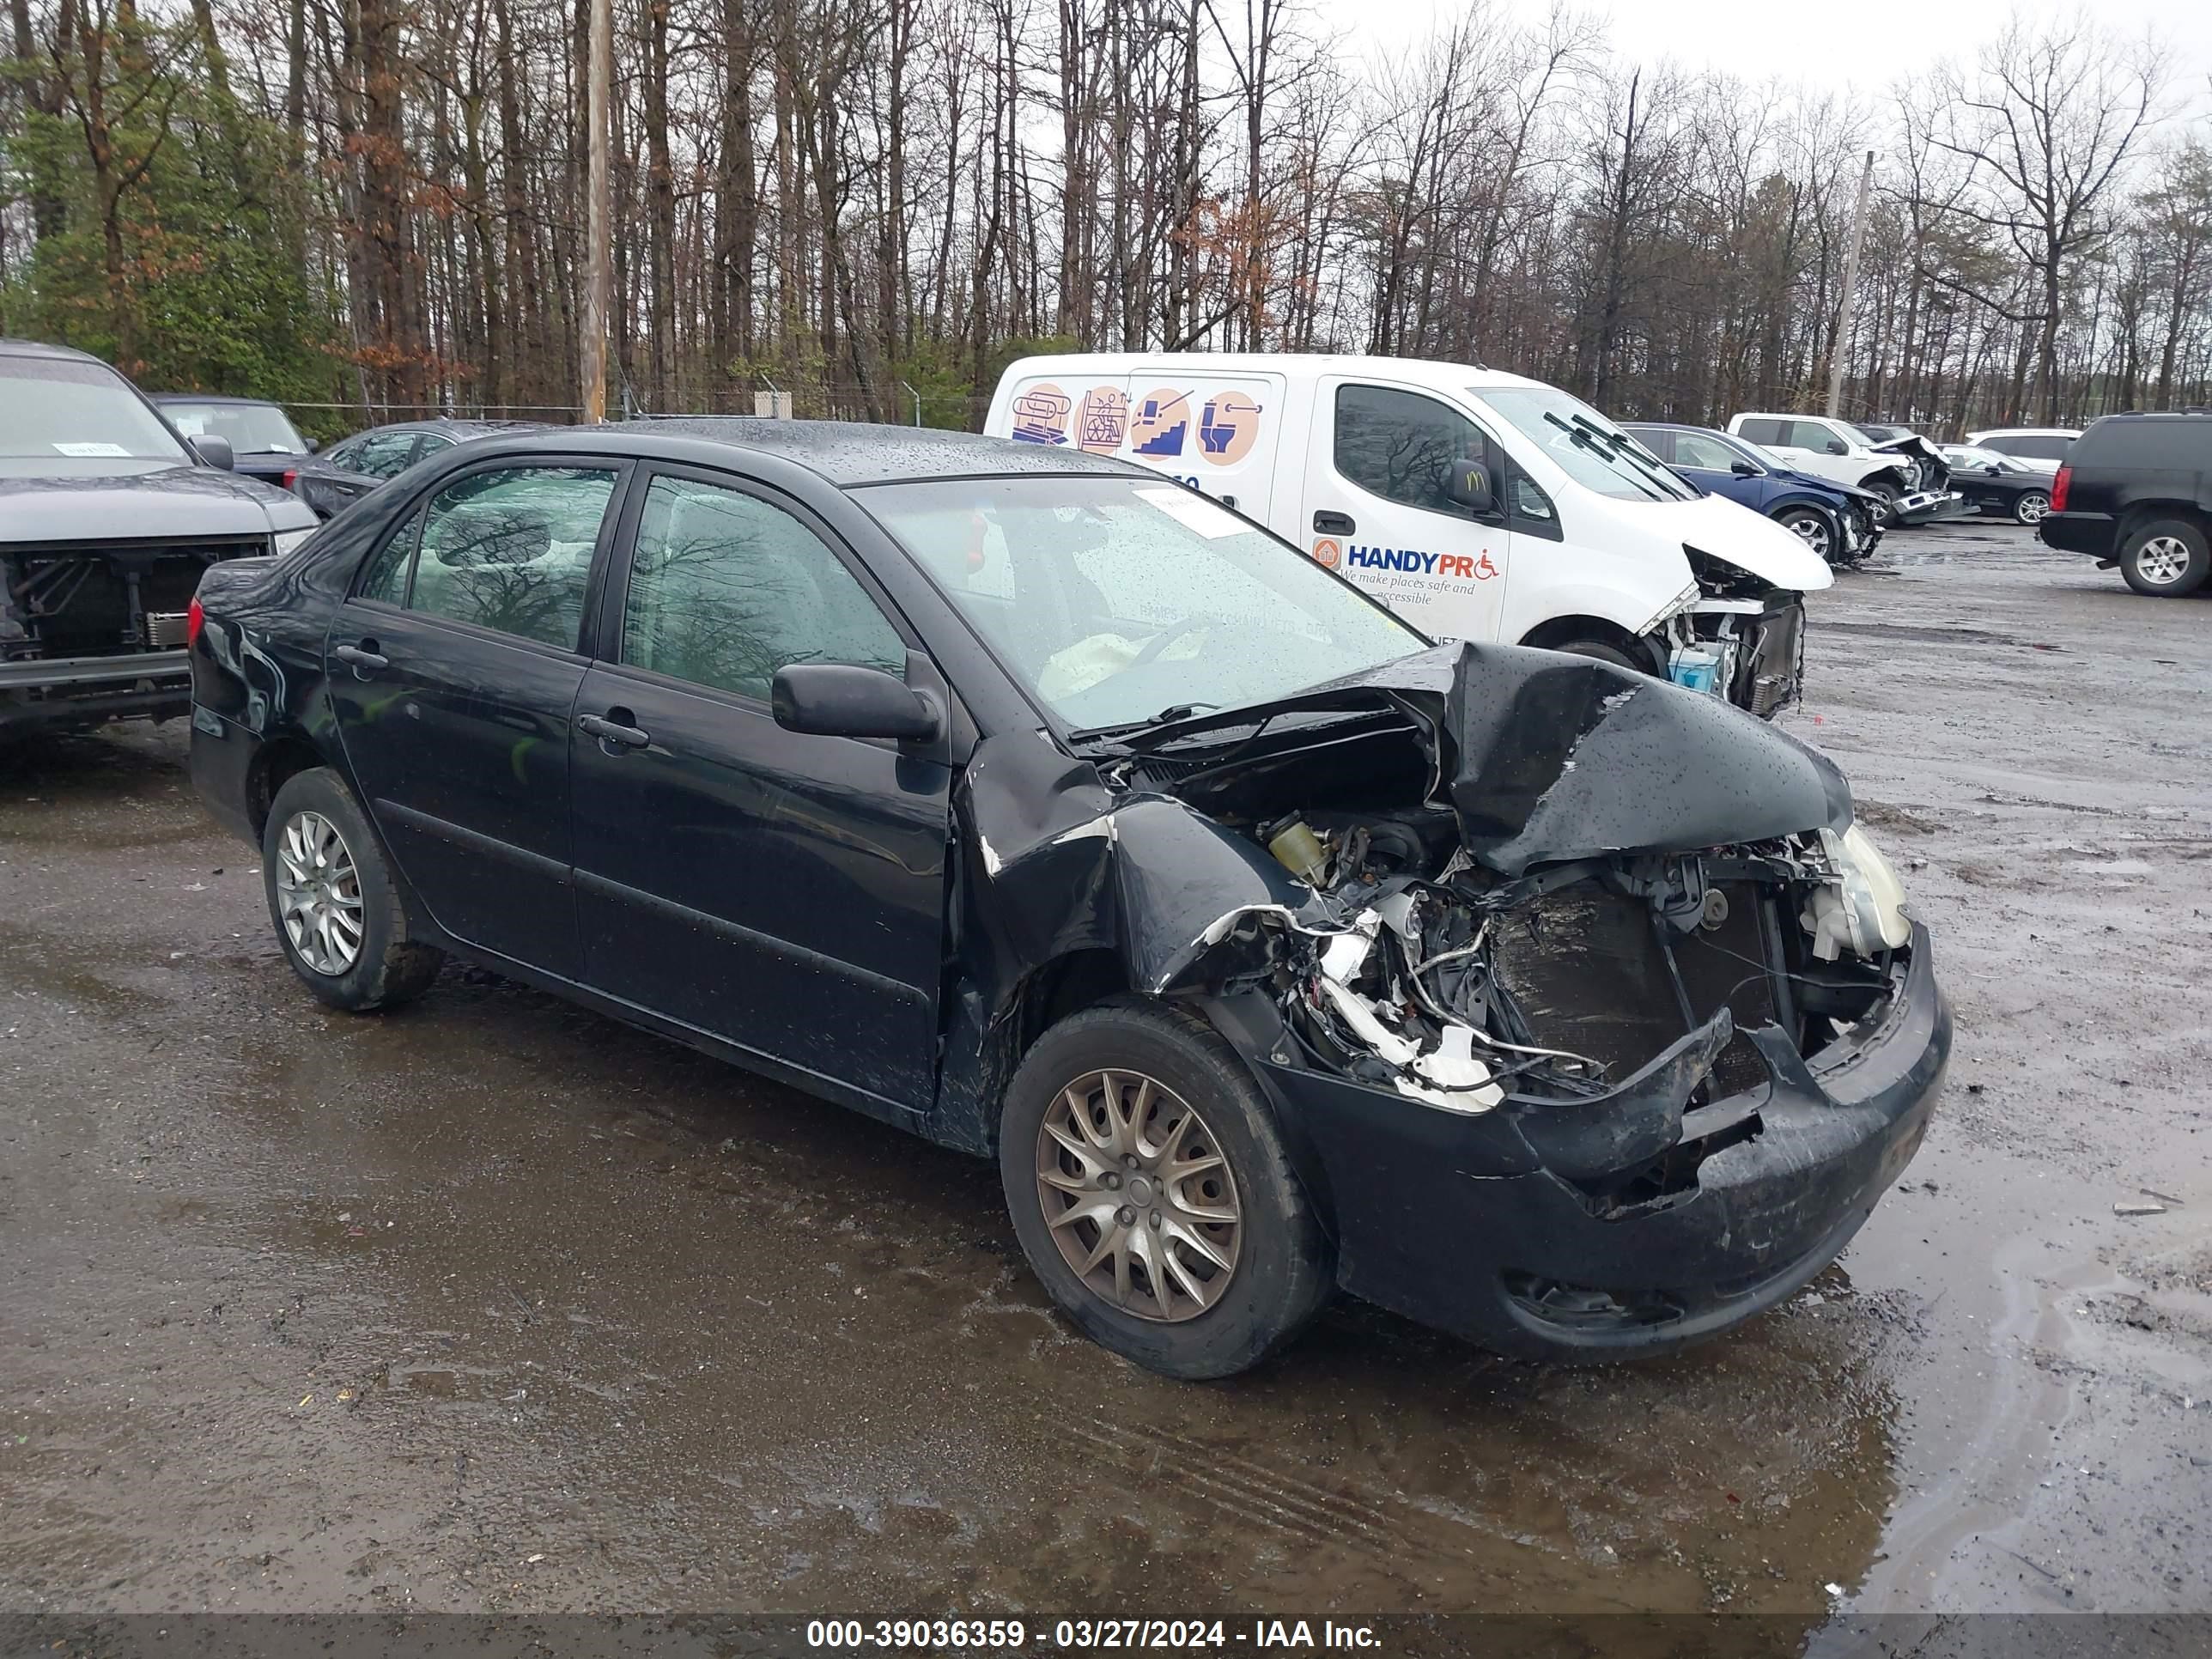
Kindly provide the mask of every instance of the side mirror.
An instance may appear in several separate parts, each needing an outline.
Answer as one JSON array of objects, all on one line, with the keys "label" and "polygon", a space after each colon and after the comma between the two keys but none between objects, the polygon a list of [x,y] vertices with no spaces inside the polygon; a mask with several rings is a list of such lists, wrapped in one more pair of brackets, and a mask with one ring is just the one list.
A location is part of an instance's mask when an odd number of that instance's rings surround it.
[{"label": "side mirror", "polygon": [[319,453],[320,447],[319,441],[311,437],[302,439],[305,453],[309,455]]},{"label": "side mirror", "polygon": [[908,688],[901,679],[881,670],[850,665],[793,664],[777,670],[772,683],[771,701],[775,720],[782,728],[803,734],[921,741],[933,740],[942,730],[942,715],[934,700]]},{"label": "side mirror", "polygon": [[1730,471],[1733,476],[1745,477],[1759,476],[1760,469],[1747,459],[1738,459],[1731,463]]},{"label": "side mirror", "polygon": [[228,439],[215,434],[202,434],[188,441],[194,452],[204,465],[222,470],[234,470],[235,457],[233,447]]},{"label": "side mirror", "polygon": [[1495,501],[1492,484],[1486,466],[1477,461],[1455,461],[1449,466],[1443,479],[1443,491],[1449,500],[1476,514],[1494,511]]},{"label": "side mirror", "polygon": [[1999,464],[1990,463],[1984,465],[1983,470],[1985,473],[1993,476],[2000,474],[2002,469]]},{"label": "side mirror", "polygon": [[1830,438],[1825,447],[1826,453],[1832,455],[1839,456],[1846,455],[1850,453],[1848,446],[1839,440]]}]

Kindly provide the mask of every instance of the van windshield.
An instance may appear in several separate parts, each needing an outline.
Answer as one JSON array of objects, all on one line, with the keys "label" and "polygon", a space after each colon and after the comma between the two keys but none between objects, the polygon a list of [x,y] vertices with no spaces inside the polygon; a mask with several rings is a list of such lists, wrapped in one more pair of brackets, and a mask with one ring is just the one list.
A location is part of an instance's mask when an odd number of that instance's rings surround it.
[{"label": "van windshield", "polygon": [[1428,641],[1301,553],[1200,495],[1164,480],[1105,476],[1001,477],[866,486],[853,495],[891,532],[1006,665],[1066,726],[1099,733],[1262,702],[1426,648]]},{"label": "van windshield", "polygon": [[1699,493],[1632,437],[1579,399],[1550,386],[1470,388],[1470,394],[1528,438],[1575,481],[1601,495],[1631,500],[1683,501],[1697,499]]}]

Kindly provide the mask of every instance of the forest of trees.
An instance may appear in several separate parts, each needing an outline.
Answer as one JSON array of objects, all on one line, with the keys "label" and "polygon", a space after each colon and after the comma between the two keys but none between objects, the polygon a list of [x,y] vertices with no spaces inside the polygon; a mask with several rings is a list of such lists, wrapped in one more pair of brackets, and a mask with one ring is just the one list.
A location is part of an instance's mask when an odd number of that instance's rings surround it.
[{"label": "forest of trees", "polygon": [[[757,391],[791,390],[801,413],[975,425],[1000,366],[1019,351],[1086,347],[1370,351],[1472,360],[1567,385],[1616,415],[1711,421],[1742,408],[1817,407],[1840,349],[1848,415],[1909,420],[1937,429],[2212,401],[2212,150],[2204,69],[2039,9],[1954,62],[1912,64],[1880,96],[1729,79],[1622,59],[1582,14],[1472,0],[1414,47],[1370,63],[1299,0],[614,0],[612,403],[641,412],[751,410]],[[437,409],[570,416],[578,403],[589,0],[10,0],[0,35],[0,332],[65,341],[107,356],[149,386],[248,392],[290,401],[314,432]],[[1837,341],[1851,210],[1867,152],[1876,155],[1856,325]]]}]

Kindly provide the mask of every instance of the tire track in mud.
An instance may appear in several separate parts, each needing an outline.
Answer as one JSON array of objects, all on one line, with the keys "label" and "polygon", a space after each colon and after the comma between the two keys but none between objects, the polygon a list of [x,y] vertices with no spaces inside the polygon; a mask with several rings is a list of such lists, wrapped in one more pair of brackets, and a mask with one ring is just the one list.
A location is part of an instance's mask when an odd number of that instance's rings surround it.
[{"label": "tire track in mud", "polygon": [[[1474,1558],[1503,1545],[1563,1560],[1562,1552],[1542,1540],[1419,1508],[1405,1498],[1326,1486],[1173,1431],[1151,1426],[1139,1432],[1100,1418],[1084,1423],[1057,1421],[1052,1426],[1102,1450],[1134,1474],[1156,1478],[1185,1495],[1237,1521],[1258,1523],[1308,1543],[1359,1554],[1401,1576],[1411,1563],[1465,1571]],[[1444,1528],[1469,1538],[1456,1545],[1440,1534]]]}]

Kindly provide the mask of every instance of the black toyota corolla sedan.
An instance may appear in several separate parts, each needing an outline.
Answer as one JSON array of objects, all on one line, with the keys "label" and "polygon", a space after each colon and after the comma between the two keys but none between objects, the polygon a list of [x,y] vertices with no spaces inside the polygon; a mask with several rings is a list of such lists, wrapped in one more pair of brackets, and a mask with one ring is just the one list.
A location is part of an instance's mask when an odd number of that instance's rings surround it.
[{"label": "black toyota corolla sedan", "polygon": [[998,1163],[1015,1231],[1042,1285],[1078,1325],[1110,1349],[1180,1377],[1232,1374],[1285,1342],[1337,1286],[1508,1352],[1575,1359],[1624,1357],[1710,1334],[1777,1303],[1833,1260],[1920,1142],[1950,1044],[1927,939],[1828,761],[1718,699],[1589,659],[1514,647],[1431,645],[1331,573],[1206,496],[1123,462],[900,428],[725,421],[549,432],[479,441],[393,481],[291,555],[213,567],[194,605],[192,775],[216,814],[259,847],[274,931],[296,975],[326,1004],[368,1011],[423,994],[451,953]]}]

